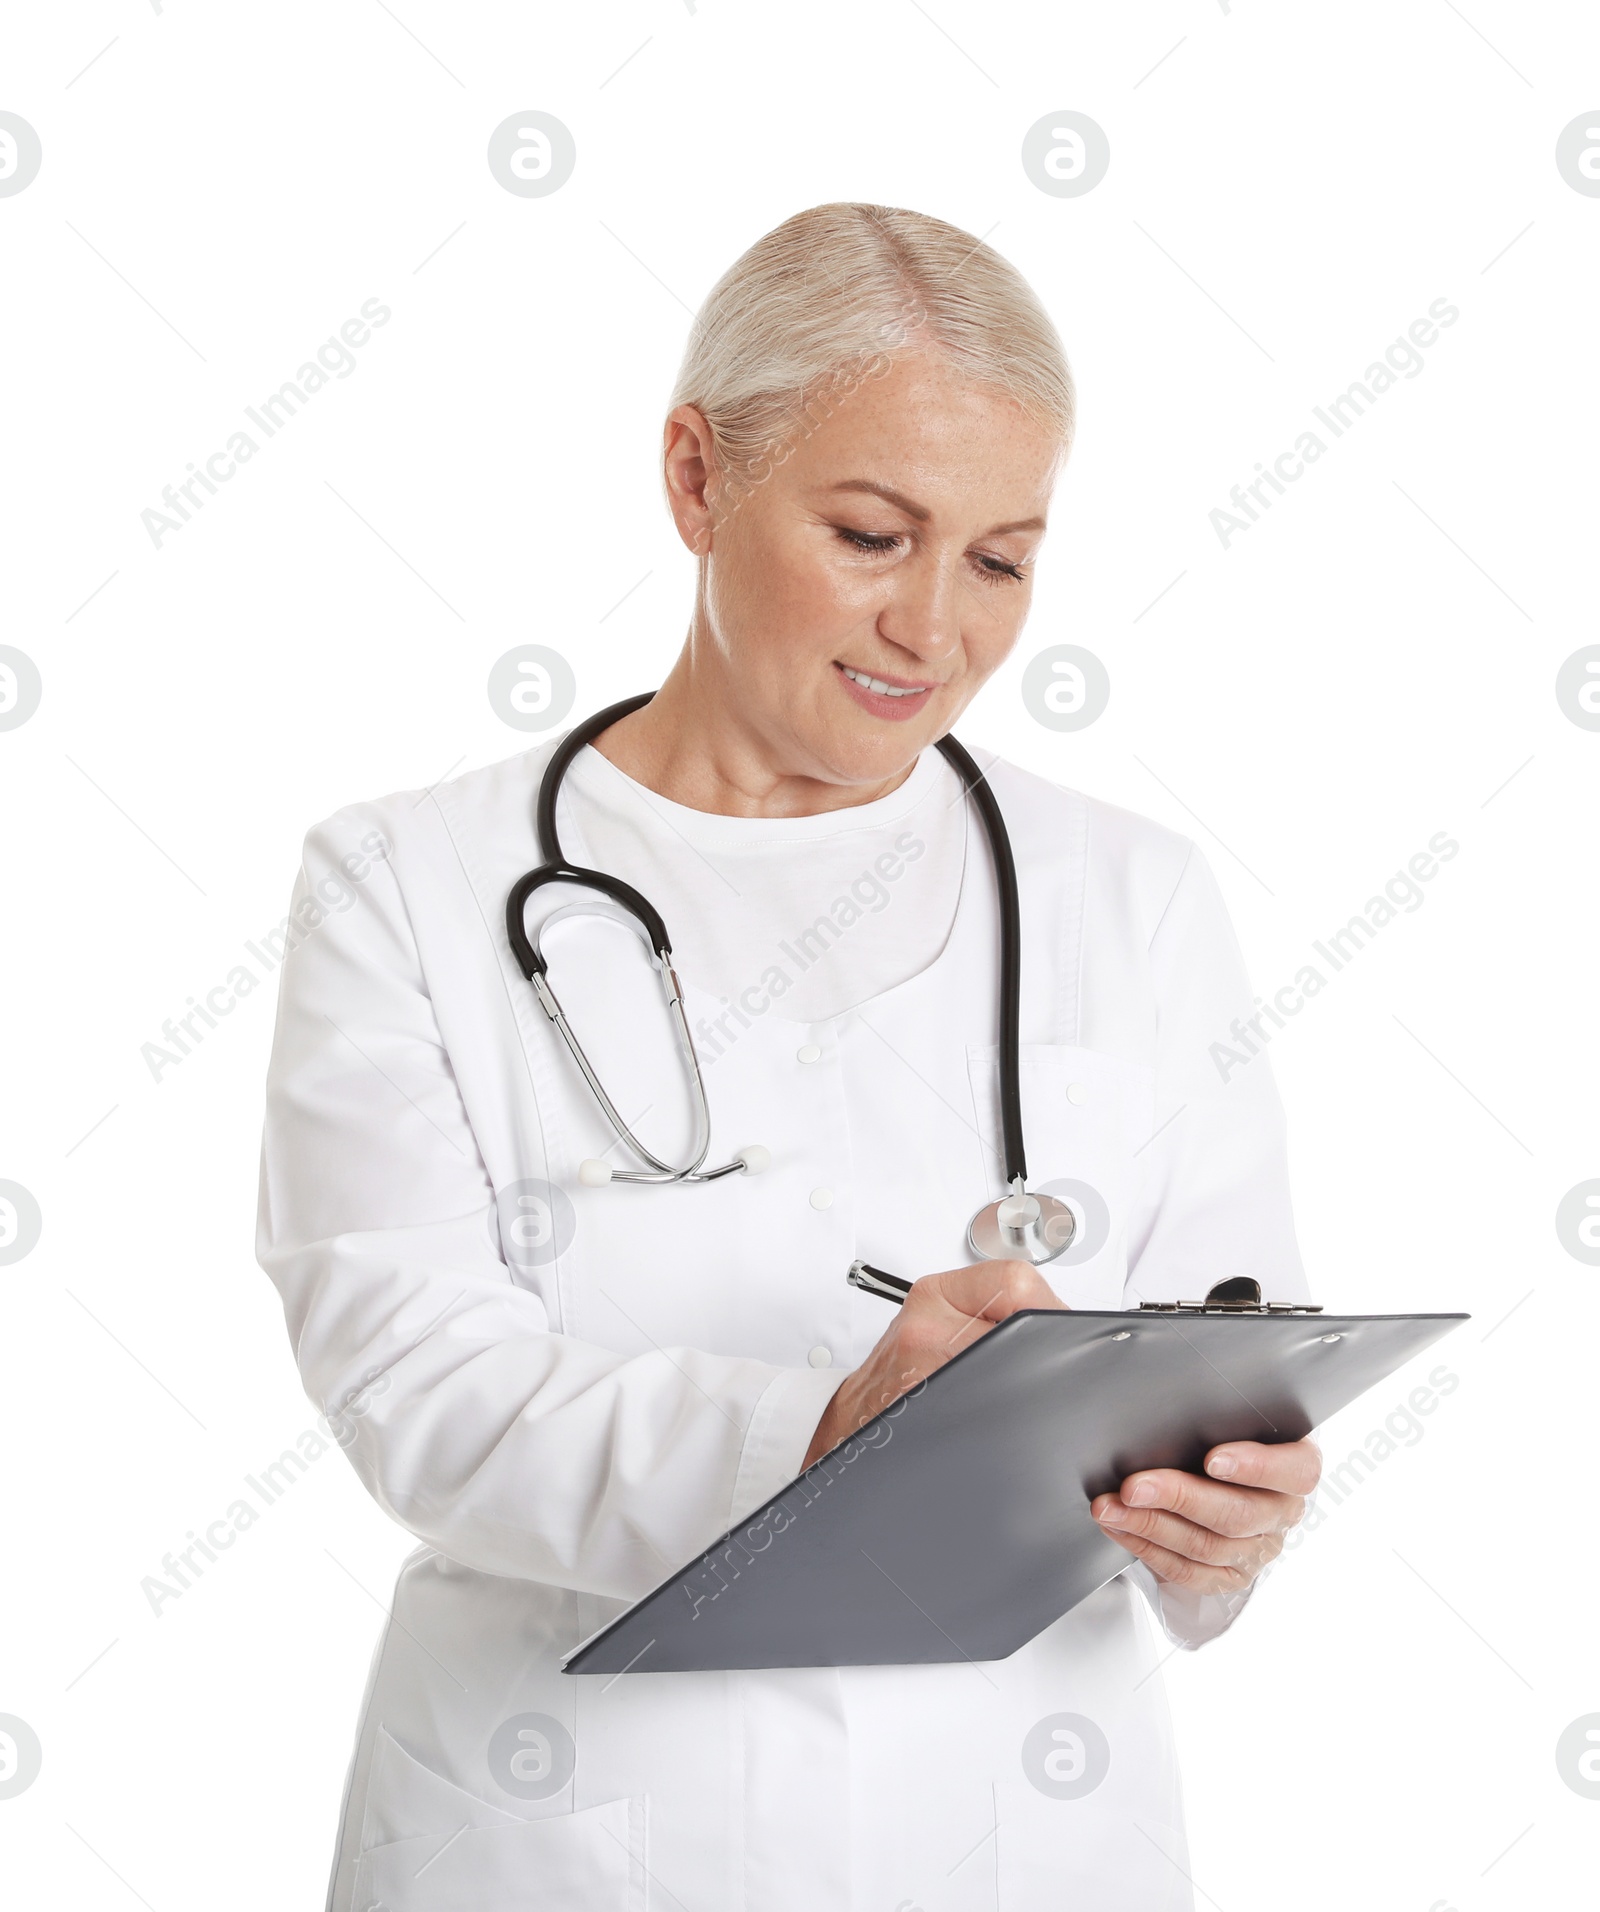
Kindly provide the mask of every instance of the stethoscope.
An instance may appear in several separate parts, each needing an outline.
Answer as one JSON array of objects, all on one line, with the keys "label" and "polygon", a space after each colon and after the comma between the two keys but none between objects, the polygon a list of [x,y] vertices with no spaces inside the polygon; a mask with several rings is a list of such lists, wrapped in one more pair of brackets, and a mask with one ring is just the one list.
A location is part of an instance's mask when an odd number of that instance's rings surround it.
[{"label": "stethoscope", "polygon": [[[757,1173],[770,1165],[770,1151],[753,1144],[719,1167],[703,1168],[710,1141],[710,1116],[704,1081],[672,962],[670,939],[661,916],[641,893],[613,876],[569,863],[562,854],[555,811],[563,778],[576,754],[617,721],[648,703],[654,693],[642,693],[604,709],[571,731],[556,748],[544,772],[536,804],[537,836],[544,861],[514,884],[507,901],[506,927],[514,957],[618,1138],[647,1166],[623,1170],[593,1158],[580,1164],[579,1181],[591,1187],[614,1181],[657,1184],[711,1181],[736,1172]],[[568,1022],[548,979],[539,941],[545,927],[581,906],[553,912],[529,938],[524,920],[526,902],[536,889],[561,882],[597,891],[620,907],[620,920],[639,934],[662,982],[667,1008],[688,1064],[695,1115],[693,1154],[678,1168],[664,1161],[641,1142],[614,1105]],[[967,1243],[978,1258],[1023,1260],[1037,1264],[1053,1261],[1071,1245],[1077,1227],[1069,1205],[1049,1195],[1028,1192],[1019,1087],[1020,911],[1015,865],[1008,834],[995,796],[970,754],[950,735],[935,746],[959,775],[983,822],[993,860],[1000,911],[1000,1110],[1007,1195],[980,1208],[969,1224]]]}]

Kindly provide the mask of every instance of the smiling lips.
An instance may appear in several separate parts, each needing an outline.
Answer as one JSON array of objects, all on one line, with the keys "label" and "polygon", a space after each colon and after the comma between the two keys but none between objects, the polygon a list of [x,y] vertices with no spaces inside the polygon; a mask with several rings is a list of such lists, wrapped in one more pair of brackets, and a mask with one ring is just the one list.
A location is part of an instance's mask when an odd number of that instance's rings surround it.
[{"label": "smiling lips", "polygon": [[940,688],[939,684],[891,684],[886,677],[868,677],[867,671],[855,671],[848,662],[833,664],[847,695],[856,704],[876,717],[887,717],[888,723],[904,723],[928,707],[927,700]]},{"label": "smiling lips", "polygon": [[893,722],[907,721],[924,709],[928,700],[940,686],[936,684],[896,684],[836,662],[835,668],[847,693],[859,706],[875,716]]},{"label": "smiling lips", "polygon": [[887,680],[871,676],[841,664],[838,668],[846,678],[877,694],[897,698],[921,695],[937,687],[929,684],[917,685],[892,684]]}]

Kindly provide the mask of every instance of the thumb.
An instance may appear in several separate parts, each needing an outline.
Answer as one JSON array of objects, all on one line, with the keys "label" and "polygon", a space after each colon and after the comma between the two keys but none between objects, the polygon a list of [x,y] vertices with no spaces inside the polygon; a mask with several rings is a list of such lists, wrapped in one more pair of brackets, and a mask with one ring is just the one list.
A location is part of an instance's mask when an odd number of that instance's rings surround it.
[{"label": "thumb", "polygon": [[990,1260],[933,1276],[928,1281],[947,1305],[972,1318],[997,1322],[1024,1308],[1062,1309],[1065,1305],[1035,1267],[1021,1260]]}]

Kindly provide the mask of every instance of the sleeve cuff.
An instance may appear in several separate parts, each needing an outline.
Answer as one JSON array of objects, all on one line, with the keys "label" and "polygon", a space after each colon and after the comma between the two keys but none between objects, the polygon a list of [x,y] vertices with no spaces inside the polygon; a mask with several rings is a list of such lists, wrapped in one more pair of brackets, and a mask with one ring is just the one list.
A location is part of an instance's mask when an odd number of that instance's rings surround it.
[{"label": "sleeve cuff", "polygon": [[804,1368],[780,1369],[759,1397],[747,1431],[734,1486],[728,1524],[730,1528],[764,1506],[801,1473],[804,1456],[824,1411],[846,1376],[846,1370]]},{"label": "sleeve cuff", "polygon": [[1159,1580],[1142,1561],[1134,1561],[1123,1573],[1141,1590],[1167,1638],[1177,1646],[1192,1650],[1216,1638],[1228,1629],[1251,1598],[1256,1582],[1239,1593],[1201,1593]]}]

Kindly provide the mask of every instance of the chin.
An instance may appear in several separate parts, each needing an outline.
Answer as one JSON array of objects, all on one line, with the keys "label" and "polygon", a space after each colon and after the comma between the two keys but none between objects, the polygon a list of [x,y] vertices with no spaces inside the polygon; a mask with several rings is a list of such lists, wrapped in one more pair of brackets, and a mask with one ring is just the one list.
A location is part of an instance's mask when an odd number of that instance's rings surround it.
[{"label": "chin", "polygon": [[828,780],[847,785],[880,783],[908,770],[931,740],[926,723],[914,725],[884,726],[875,734],[833,734],[818,741],[811,753],[824,767]]}]

